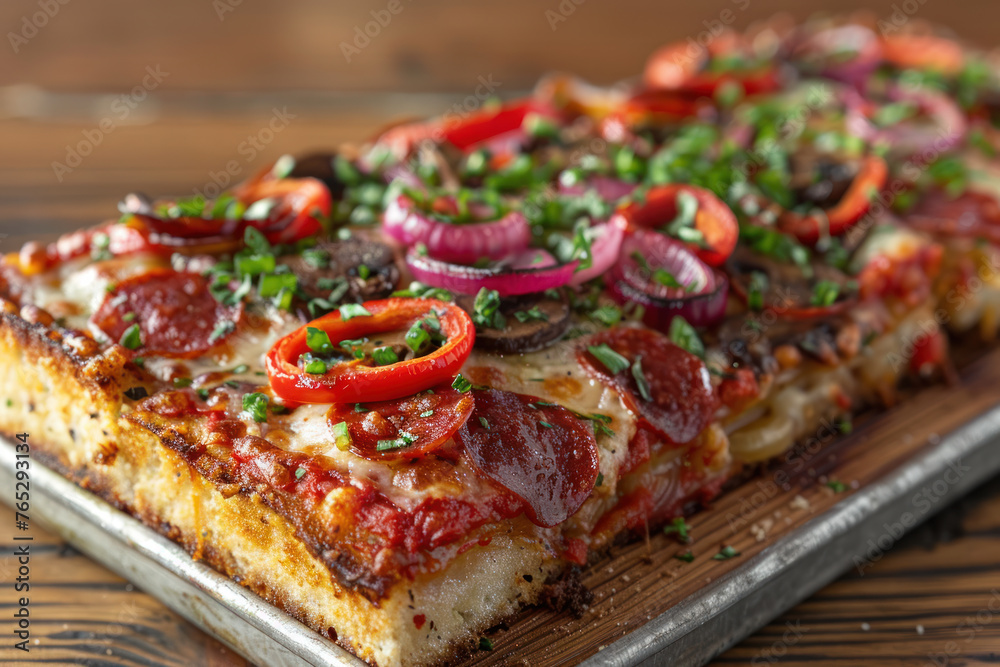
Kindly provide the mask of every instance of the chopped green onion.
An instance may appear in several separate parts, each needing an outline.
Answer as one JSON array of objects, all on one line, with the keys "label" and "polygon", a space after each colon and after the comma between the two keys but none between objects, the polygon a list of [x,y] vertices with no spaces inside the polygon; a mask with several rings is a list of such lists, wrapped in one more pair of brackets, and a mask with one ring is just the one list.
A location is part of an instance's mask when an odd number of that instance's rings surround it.
[{"label": "chopped green onion", "polygon": [[467,379],[460,374],[458,374],[455,378],[452,384],[452,387],[461,393],[466,393],[472,389],[472,383]]},{"label": "chopped green onion", "polygon": [[372,352],[372,357],[377,366],[384,366],[393,364],[399,361],[398,356],[392,347],[384,346],[383,347],[375,348]]},{"label": "chopped green onion", "polygon": [[352,440],[348,428],[348,424],[345,422],[339,422],[333,426],[331,430],[334,438],[334,445],[341,451],[346,451],[352,445]]},{"label": "chopped green onion", "polygon": [[414,435],[404,431],[400,431],[399,437],[391,440],[378,440],[376,447],[376,451],[386,451],[405,447],[415,442],[418,438]]},{"label": "chopped green onion", "polygon": [[327,332],[321,329],[314,327],[307,327],[306,342],[311,351],[321,354],[329,354],[333,352],[334,348]]},{"label": "chopped green onion", "polygon": [[124,347],[131,350],[135,350],[142,346],[143,344],[140,328],[138,324],[133,324],[123,333],[120,340],[120,344]]}]

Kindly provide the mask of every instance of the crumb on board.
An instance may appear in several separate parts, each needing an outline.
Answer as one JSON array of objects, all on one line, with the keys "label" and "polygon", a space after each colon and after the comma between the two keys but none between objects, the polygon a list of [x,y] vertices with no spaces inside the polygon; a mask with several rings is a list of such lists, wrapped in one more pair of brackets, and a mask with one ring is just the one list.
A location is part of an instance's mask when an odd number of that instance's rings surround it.
[{"label": "crumb on board", "polygon": [[861,625],[861,627],[862,631],[867,632],[871,629],[870,623],[864,622]]},{"label": "crumb on board", "polygon": [[923,635],[925,630],[923,625],[919,624],[916,627],[917,634],[922,636]]},{"label": "crumb on board", "polygon": [[800,494],[797,494],[788,505],[793,509],[798,510],[809,510],[811,506],[808,500]]}]

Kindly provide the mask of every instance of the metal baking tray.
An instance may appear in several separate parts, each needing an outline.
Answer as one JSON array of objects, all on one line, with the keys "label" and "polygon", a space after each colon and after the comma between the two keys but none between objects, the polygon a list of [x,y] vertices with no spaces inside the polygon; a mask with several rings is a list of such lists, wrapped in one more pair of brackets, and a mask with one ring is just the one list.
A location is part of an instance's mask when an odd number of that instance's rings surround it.
[{"label": "metal baking tray", "polygon": [[[866,552],[867,542],[883,532],[883,524],[904,513],[915,490],[944,473],[950,463],[960,459],[971,470],[941,496],[940,509],[1000,471],[1000,406],[965,424],[876,482],[867,485],[772,544],[698,592],[584,661],[585,666],[702,665],[836,578]],[[185,551],[136,520],[33,461],[30,517],[52,530],[87,555],[127,579],[252,662],[273,666],[326,665],[359,667],[365,663],[205,565],[193,561]],[[3,488],[14,488],[14,449],[11,442],[0,438],[0,454],[6,463],[0,469]]]}]

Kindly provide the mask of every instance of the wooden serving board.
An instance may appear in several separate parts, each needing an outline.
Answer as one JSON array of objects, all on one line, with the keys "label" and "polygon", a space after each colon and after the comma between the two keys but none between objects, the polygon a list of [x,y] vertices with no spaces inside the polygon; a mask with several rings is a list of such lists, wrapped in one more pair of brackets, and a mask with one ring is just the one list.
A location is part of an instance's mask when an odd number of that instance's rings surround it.
[{"label": "wooden serving board", "polygon": [[[801,448],[787,460],[724,494],[712,507],[688,518],[693,542],[686,546],[660,532],[613,550],[609,557],[583,572],[583,583],[595,593],[594,605],[580,619],[539,608],[524,611],[517,619],[489,635],[495,647],[492,653],[480,651],[463,664],[490,665],[510,664],[511,656],[532,667],[574,664],[592,657],[597,665],[603,650],[649,623],[681,603],[697,600],[712,583],[738,571],[783,537],[792,536],[807,524],[828,521],[824,515],[859,491],[876,486],[915,458],[941,444],[944,437],[1000,405],[1000,350],[971,363],[956,386],[930,386],[889,412],[856,421],[852,434],[844,438],[823,427],[815,434],[822,446]],[[984,471],[958,459],[945,466],[926,484],[912,488],[908,505],[884,526],[864,529],[873,535],[856,541],[875,544],[849,558],[860,574],[869,569],[901,535],[943,508],[957,487],[970,488],[983,478]],[[796,603],[827,582],[830,573],[819,573],[811,588],[792,592]],[[732,546],[742,555],[728,560],[713,559],[723,546]],[[689,564],[674,557],[689,550],[696,556]],[[724,637],[723,648],[736,643],[742,636]],[[849,485],[847,490],[837,493],[827,483]],[[1000,453],[1000,441],[989,446]],[[776,597],[789,591],[773,591]]]}]

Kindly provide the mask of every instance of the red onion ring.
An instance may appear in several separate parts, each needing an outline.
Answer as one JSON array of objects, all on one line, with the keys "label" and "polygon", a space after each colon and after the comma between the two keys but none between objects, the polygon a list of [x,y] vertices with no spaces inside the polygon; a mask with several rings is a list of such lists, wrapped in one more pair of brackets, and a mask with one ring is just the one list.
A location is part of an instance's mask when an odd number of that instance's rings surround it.
[{"label": "red onion ring", "polygon": [[[821,76],[849,84],[861,90],[872,74],[881,62],[883,54],[880,39],[870,28],[856,24],[846,24],[821,30],[806,36],[792,48],[791,58],[809,65],[810,61],[817,61]],[[849,61],[837,62],[834,57],[845,45],[855,47],[856,56]]]},{"label": "red onion ring", "polygon": [[[729,283],[725,275],[704,263],[684,244],[652,231],[637,230],[626,238],[621,247],[620,260],[611,272],[609,287],[612,297],[621,304],[638,303],[644,307],[643,321],[647,326],[666,332],[673,318],[679,315],[697,328],[715,324],[724,317],[727,303]],[[638,252],[646,261],[652,270],[665,269],[684,287],[672,287],[654,283],[648,273],[633,257]]]},{"label": "red onion ring", "polygon": [[874,125],[865,111],[868,102],[859,96],[844,96],[847,103],[847,121],[849,131],[870,142],[881,141],[889,145],[896,154],[904,154],[909,159],[928,152],[932,157],[954,148],[964,140],[968,132],[968,124],[964,114],[954,101],[944,94],[924,89],[916,90],[893,84],[888,91],[888,98],[893,101],[912,101],[923,114],[934,121],[934,127],[922,127],[907,120],[889,127],[879,128]]},{"label": "red onion ring", "polygon": [[625,220],[621,215],[615,215],[610,221],[596,225],[591,228],[596,235],[591,245],[591,266],[577,271],[568,283],[572,285],[579,285],[598,276],[603,274],[615,264],[618,260],[624,236]]},{"label": "red onion ring", "polygon": [[[507,265],[499,268],[479,268],[449,263],[417,254],[412,248],[406,255],[406,263],[414,277],[421,282],[457,293],[475,295],[483,287],[497,291],[502,296],[512,296],[539,292],[564,286],[570,281],[577,266],[577,261],[561,264],[548,263],[552,256],[544,251],[532,251],[513,257]],[[520,268],[533,265],[538,268]]]},{"label": "red onion ring", "polygon": [[522,213],[513,211],[496,221],[464,224],[451,224],[434,220],[414,206],[404,194],[389,204],[383,215],[383,231],[392,238],[408,246],[420,243],[425,245],[430,256],[445,262],[460,264],[471,264],[483,258],[498,260],[510,256],[527,248],[531,241],[530,225]]}]

